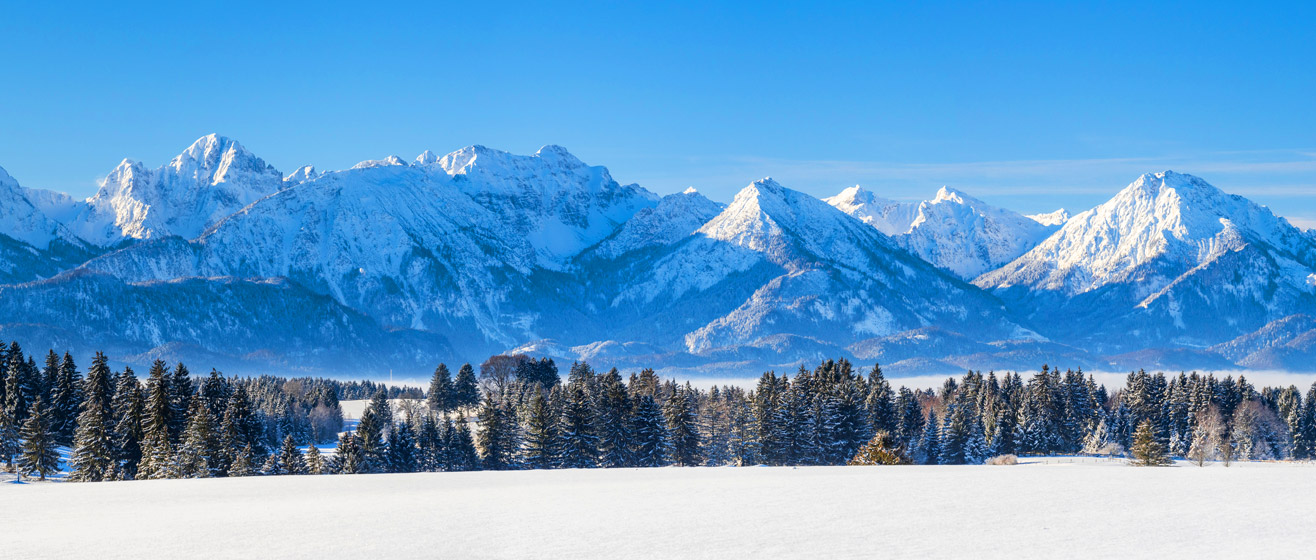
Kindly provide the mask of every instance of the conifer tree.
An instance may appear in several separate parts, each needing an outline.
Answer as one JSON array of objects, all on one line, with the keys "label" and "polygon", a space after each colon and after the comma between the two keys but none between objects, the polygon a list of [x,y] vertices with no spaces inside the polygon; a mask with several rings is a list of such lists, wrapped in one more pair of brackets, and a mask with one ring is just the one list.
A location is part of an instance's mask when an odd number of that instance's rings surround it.
[{"label": "conifer tree", "polygon": [[180,362],[175,367],[172,373],[168,374],[169,378],[168,387],[168,400],[170,407],[169,427],[170,441],[176,444],[181,442],[188,420],[187,415],[188,411],[191,407],[191,401],[195,391],[190,378],[190,374],[185,365]]},{"label": "conifer tree", "polygon": [[97,352],[84,384],[81,411],[78,418],[73,451],[70,461],[72,468],[70,479],[77,481],[94,482],[104,480],[107,475],[118,470],[115,461],[115,447],[112,440],[112,433],[108,424],[110,420],[109,369],[104,354]]},{"label": "conifer tree", "polygon": [[631,436],[630,431],[631,423],[630,414],[632,406],[624,384],[618,371],[614,368],[598,378],[599,392],[594,401],[595,432],[598,436],[599,466],[612,468],[631,466],[630,446]]},{"label": "conifer tree", "polygon": [[[666,465],[666,422],[662,410],[651,395],[642,395],[636,399],[633,421],[633,454],[636,466],[643,467],[657,467]],[[749,453],[732,443],[732,453],[742,455]],[[732,442],[739,442],[734,432]]]},{"label": "conifer tree", "polygon": [[452,435],[448,438],[450,442],[448,446],[450,457],[448,461],[449,469],[455,471],[465,471],[476,470],[479,465],[479,457],[472,438],[467,420],[459,417],[452,428]]},{"label": "conifer tree", "polygon": [[60,364],[59,371],[52,402],[52,406],[58,413],[56,425],[60,443],[68,445],[72,443],[76,429],[80,403],[82,399],[82,376],[78,371],[71,355],[66,351]]},{"label": "conifer tree", "polygon": [[188,420],[179,452],[179,475],[186,478],[206,478],[219,474],[221,461],[220,438],[214,420],[204,399],[195,395],[191,400],[191,405],[187,414]]},{"label": "conifer tree", "polygon": [[896,400],[889,382],[884,377],[880,365],[875,364],[869,375],[868,384],[868,392],[865,403],[869,416],[869,431],[875,434],[879,432],[894,432],[897,428],[897,412],[895,406]]},{"label": "conifer tree", "polygon": [[1170,464],[1170,459],[1166,454],[1164,448],[1157,438],[1151,419],[1146,419],[1140,423],[1134,436],[1134,441],[1131,451],[1135,459],[1135,464],[1142,466],[1158,466]]},{"label": "conifer tree", "polygon": [[855,456],[847,463],[851,465],[896,465],[909,464],[910,460],[906,455],[904,450],[890,433],[885,431],[878,431],[869,442],[865,444],[857,451]]},{"label": "conifer tree", "polygon": [[579,379],[569,382],[560,422],[561,438],[560,460],[562,468],[589,468],[597,466],[598,448],[598,439],[594,431],[595,424],[586,381]]},{"label": "conifer tree", "polygon": [[142,443],[145,437],[143,422],[145,403],[140,385],[130,369],[117,376],[114,396],[112,400],[113,408],[112,436],[115,453],[115,459],[119,466],[119,474],[127,479],[135,478],[142,455]]},{"label": "conifer tree", "polygon": [[445,458],[445,449],[442,432],[438,426],[437,421],[432,412],[422,416],[417,436],[417,446],[419,450],[418,461],[418,468],[423,471],[430,472],[436,472],[444,470]]},{"label": "conifer tree", "polygon": [[362,472],[384,472],[387,467],[386,449],[383,440],[384,431],[387,427],[381,416],[381,411],[389,407],[387,403],[377,408],[376,403],[372,401],[363,411],[355,433],[356,444],[360,446]]},{"label": "conifer tree", "polygon": [[536,388],[526,406],[525,415],[525,433],[522,443],[522,463],[529,469],[544,469],[553,468],[557,463],[556,451],[557,443],[557,433],[555,419],[541,388]]},{"label": "conifer tree", "polygon": [[[11,358],[4,383],[5,391],[5,398],[0,407],[0,439],[0,456],[4,457],[7,470],[14,471],[14,459],[19,451],[19,432],[24,422],[28,406],[22,381],[24,362]],[[15,342],[11,347],[11,352],[18,346]]]},{"label": "conifer tree", "polygon": [[36,475],[43,481],[49,475],[58,471],[59,456],[56,449],[57,444],[56,435],[49,420],[49,414],[43,397],[38,396],[29,408],[27,417],[21,431],[24,440],[19,461],[19,472],[29,476]]},{"label": "conifer tree", "polygon": [[480,396],[476,376],[474,370],[470,364],[466,363],[460,368],[453,385],[454,407],[471,407],[480,404]]},{"label": "conifer tree", "polygon": [[664,408],[664,414],[666,418],[668,437],[668,447],[667,454],[672,463],[681,466],[695,466],[699,464],[699,453],[700,443],[698,429],[693,412],[693,404],[688,401],[687,393],[691,390],[687,387],[678,390],[668,399]]},{"label": "conifer tree", "polygon": [[455,399],[453,382],[446,364],[440,363],[434,372],[429,389],[427,402],[430,409],[440,412],[449,412],[455,408]]},{"label": "conifer tree", "polygon": [[344,433],[340,437],[335,456],[335,471],[342,474],[359,474],[369,472],[364,455],[359,445],[357,435],[349,433]]},{"label": "conifer tree", "polygon": [[940,464],[941,450],[940,439],[940,424],[934,412],[929,415],[924,425],[924,429],[915,452],[915,459],[918,464],[931,465]]},{"label": "conifer tree", "polygon": [[170,431],[174,418],[170,390],[170,379],[163,361],[157,359],[151,369],[143,420],[144,436],[142,444],[142,459],[138,469],[138,478],[147,479],[169,478],[177,476],[175,447],[170,438]]},{"label": "conifer tree", "polygon": [[281,469],[280,474],[288,474],[299,475],[308,473],[308,462],[303,454],[298,448],[293,436],[289,435],[284,438],[279,455],[279,462]]},{"label": "conifer tree", "polygon": [[254,461],[254,451],[252,446],[248,444],[243,447],[234,457],[228,470],[227,476],[232,477],[241,477],[252,476],[255,472],[253,463]]},{"label": "conifer tree", "polygon": [[409,421],[395,424],[389,435],[387,455],[390,472],[399,473],[407,473],[416,472],[418,464],[416,442]]},{"label": "conifer tree", "polygon": [[510,468],[511,459],[506,454],[507,446],[507,439],[511,437],[511,427],[507,425],[506,418],[491,394],[487,394],[478,412],[477,418],[480,426],[477,442],[482,456],[482,465],[485,470],[505,470]]},{"label": "conifer tree", "polygon": [[307,470],[307,474],[318,475],[327,474],[326,464],[322,455],[315,444],[311,442],[305,455],[305,459]]}]

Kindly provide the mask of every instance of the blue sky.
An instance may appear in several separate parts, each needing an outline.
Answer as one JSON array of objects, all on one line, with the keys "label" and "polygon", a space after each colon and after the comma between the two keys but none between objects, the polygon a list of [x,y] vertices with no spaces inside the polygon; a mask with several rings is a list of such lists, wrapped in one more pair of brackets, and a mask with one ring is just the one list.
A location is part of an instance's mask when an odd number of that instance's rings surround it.
[{"label": "blue sky", "polygon": [[545,144],[565,145],[586,162],[608,166],[615,177],[665,194],[691,186],[724,201],[753,179],[771,175],[789,186],[824,197],[855,183],[897,200],[927,198],[943,183],[1018,211],[1083,210],[1102,201],[1143,172],[1168,169],[1200,175],[1227,191],[1243,194],[1309,226],[1316,221],[1316,3],[1276,3],[1263,8],[1224,3],[1020,3],[844,3],[596,4],[436,3],[368,7],[329,3],[46,4],[31,2],[0,6],[0,164],[25,185],[86,196],[124,156],[159,166],[199,136],[214,132],[233,137],[286,173],[305,163],[330,170],[393,154],[409,158],[428,148],[441,153],[474,143],[526,154]]}]

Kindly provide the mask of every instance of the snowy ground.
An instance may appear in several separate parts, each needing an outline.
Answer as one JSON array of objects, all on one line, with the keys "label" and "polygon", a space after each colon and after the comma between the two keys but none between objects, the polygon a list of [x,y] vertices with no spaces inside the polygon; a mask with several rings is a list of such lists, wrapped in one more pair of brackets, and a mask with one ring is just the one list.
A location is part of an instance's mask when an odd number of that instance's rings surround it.
[{"label": "snowy ground", "polygon": [[1315,548],[1316,468],[1301,464],[1237,464],[1233,467],[1136,468],[1091,458],[1050,458],[1016,466],[749,468],[684,468],[275,477],[78,484],[62,483],[0,484],[0,558],[270,557],[537,558],[1064,557],[1303,557]]}]

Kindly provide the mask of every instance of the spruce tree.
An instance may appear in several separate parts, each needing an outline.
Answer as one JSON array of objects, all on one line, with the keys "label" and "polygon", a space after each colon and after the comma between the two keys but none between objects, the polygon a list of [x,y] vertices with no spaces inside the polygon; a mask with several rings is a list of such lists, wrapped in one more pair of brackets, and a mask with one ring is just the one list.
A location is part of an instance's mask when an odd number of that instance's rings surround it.
[{"label": "spruce tree", "polygon": [[477,470],[480,460],[471,435],[468,421],[464,418],[457,418],[450,440],[449,449],[451,455],[449,460],[450,470],[457,471]]},{"label": "spruce tree", "polygon": [[21,431],[24,440],[19,461],[19,472],[29,476],[36,475],[43,481],[47,475],[57,472],[59,467],[59,455],[57,451],[57,435],[52,428],[43,396],[38,396],[29,408],[27,417]]},{"label": "spruce tree", "polygon": [[109,424],[110,419],[110,388],[109,369],[104,354],[97,352],[83,387],[83,397],[78,418],[73,451],[70,461],[72,469],[70,478],[76,481],[97,482],[118,469],[115,460],[115,449]]},{"label": "spruce tree", "polygon": [[82,398],[82,376],[78,371],[71,355],[66,351],[60,364],[58,376],[51,405],[58,411],[57,431],[61,444],[71,445],[76,430],[79,408]]},{"label": "spruce tree", "polygon": [[612,468],[631,466],[630,446],[631,441],[630,426],[631,422],[630,415],[632,404],[617,369],[613,369],[598,378],[599,390],[595,403],[595,432],[598,436],[599,466]]},{"label": "spruce tree", "polygon": [[279,462],[281,466],[281,470],[280,474],[288,474],[299,475],[308,473],[308,462],[303,454],[298,448],[293,436],[289,435],[284,438],[279,455]]},{"label": "spruce tree", "polygon": [[470,364],[466,363],[460,368],[455,380],[453,388],[454,404],[454,408],[461,407],[471,407],[480,404],[480,396],[475,372]]},{"label": "spruce tree", "polygon": [[885,431],[878,431],[870,441],[862,446],[848,463],[850,465],[870,466],[875,465],[896,465],[909,464],[910,460],[894,436]]},{"label": "spruce tree", "polygon": [[666,418],[668,437],[668,447],[667,454],[672,463],[681,466],[695,466],[699,464],[699,447],[700,443],[696,418],[693,413],[693,404],[688,399],[689,388],[679,390],[668,399],[664,408],[664,414]]},{"label": "spruce tree", "polygon": [[326,464],[322,455],[315,444],[311,442],[305,455],[305,459],[307,470],[307,474],[318,475],[327,474]]},{"label": "spruce tree", "polygon": [[418,468],[423,471],[430,472],[436,472],[444,470],[445,458],[445,447],[441,431],[432,412],[424,415],[421,419],[417,437],[417,446],[419,450],[418,461]]},{"label": "spruce tree", "polygon": [[427,403],[430,409],[441,412],[448,412],[455,408],[455,399],[453,382],[446,364],[440,363],[433,375],[429,389]]},{"label": "spruce tree", "polygon": [[0,458],[4,459],[7,471],[14,471],[14,458],[20,451],[20,427],[15,416],[10,411],[8,406],[0,406]]},{"label": "spruce tree", "polygon": [[880,365],[875,364],[869,375],[868,384],[868,392],[865,403],[869,416],[869,431],[875,434],[879,432],[894,432],[898,425],[895,396],[889,383],[884,377]]},{"label": "spruce tree", "polygon": [[934,412],[930,413],[924,425],[924,429],[915,452],[915,459],[918,464],[931,465],[940,464],[941,452],[940,437],[940,422]]},{"label": "spruce tree", "polygon": [[526,406],[525,415],[524,437],[522,443],[522,462],[528,469],[547,469],[556,466],[557,429],[555,419],[541,388],[536,388]]},{"label": "spruce tree", "polygon": [[113,420],[112,438],[114,443],[115,459],[119,466],[119,474],[127,479],[135,478],[142,455],[142,443],[145,437],[143,422],[145,403],[140,384],[128,368],[118,376],[112,401],[113,412],[111,416]]},{"label": "spruce tree", "polygon": [[246,445],[235,455],[227,472],[227,476],[232,477],[243,477],[255,475],[254,458],[255,454],[252,445]]},{"label": "spruce tree", "polygon": [[199,396],[194,396],[191,400],[191,405],[188,412],[188,421],[180,448],[178,461],[179,475],[186,478],[206,478],[219,474],[221,461],[220,437],[213,418],[205,401]]},{"label": "spruce tree", "polygon": [[180,362],[175,367],[173,371],[169,376],[168,391],[168,397],[170,408],[169,426],[170,442],[176,444],[181,442],[188,420],[187,416],[195,390],[191,381],[189,372],[185,365]]},{"label": "spruce tree", "polygon": [[356,433],[356,442],[361,448],[363,472],[385,472],[387,468],[386,448],[383,441],[383,437],[387,426],[382,418],[381,412],[389,407],[386,400],[384,405],[378,407],[373,400],[364,410],[357,426]]},{"label": "spruce tree", "polygon": [[590,403],[590,398],[586,380],[573,380],[568,385],[560,423],[560,434],[562,445],[559,453],[562,468],[589,468],[597,466],[598,450],[598,438],[594,431],[596,425],[593,419],[593,408]]},{"label": "spruce tree", "polygon": [[170,391],[170,379],[163,361],[157,359],[151,368],[143,421],[144,437],[142,445],[142,459],[138,469],[138,477],[144,479],[172,478],[178,476],[176,467],[175,446],[171,441],[170,432],[174,417]]},{"label": "spruce tree", "polygon": [[[0,411],[0,456],[4,457],[7,469],[13,472],[14,468],[14,458],[19,451],[19,432],[24,422],[29,405],[23,380],[25,366],[25,362],[11,357],[4,384],[5,388],[5,398]],[[16,342],[11,347],[11,352],[18,348]]]},{"label": "spruce tree", "polygon": [[399,473],[407,473],[416,472],[418,467],[417,448],[415,438],[409,422],[403,422],[395,424],[389,435],[388,443],[387,458],[390,472]]},{"label": "spruce tree", "polygon": [[480,428],[477,441],[481,454],[482,465],[485,470],[505,470],[511,467],[511,458],[507,455],[508,445],[507,441],[511,437],[512,426],[508,425],[506,416],[491,394],[486,394],[477,416]]},{"label": "spruce tree", "polygon": [[1134,436],[1133,446],[1131,451],[1135,459],[1134,464],[1142,466],[1158,466],[1170,464],[1170,459],[1166,454],[1165,449],[1156,436],[1151,418],[1140,423]]},{"label": "spruce tree", "polygon": [[344,433],[340,437],[335,456],[335,471],[342,474],[359,474],[369,472],[368,466],[356,435],[349,433]]},{"label": "spruce tree", "polygon": [[[666,465],[666,428],[664,414],[652,396],[647,394],[637,397],[633,417],[633,455],[636,467],[657,467]],[[732,444],[733,454],[743,455],[748,452]]]}]

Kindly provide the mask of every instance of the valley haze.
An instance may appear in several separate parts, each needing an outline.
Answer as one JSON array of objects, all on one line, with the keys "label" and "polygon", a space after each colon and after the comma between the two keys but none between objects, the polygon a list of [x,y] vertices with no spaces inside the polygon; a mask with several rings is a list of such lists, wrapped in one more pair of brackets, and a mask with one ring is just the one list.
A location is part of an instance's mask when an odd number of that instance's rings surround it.
[{"label": "valley haze", "polygon": [[890,375],[939,375],[974,370],[1032,370],[1044,365],[1100,371],[1139,369],[1312,371],[1316,361],[1316,234],[1193,175],[1160,169],[1140,176],[1096,208],[1024,216],[947,186],[923,202],[898,202],[856,186],[821,200],[768,178],[751,182],[728,202],[711,201],[693,188],[665,196],[614,179],[605,167],[586,164],[558,145],[520,156],[476,145],[448,153],[367,160],[345,170],[276,170],[232,138],[203,136],[162,167],[126,160],[109,172],[96,193],[85,200],[27,186],[0,170],[0,338],[87,354],[103,349],[115,363],[146,365],[157,359],[202,364],[231,373],[423,378],[439,363],[480,362],[492,354],[515,353],[631,370],[650,367],[670,376],[747,378],[835,357],[881,366]]}]

